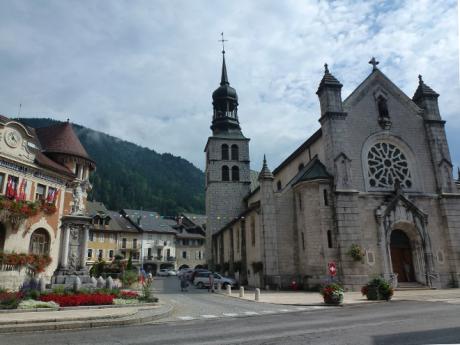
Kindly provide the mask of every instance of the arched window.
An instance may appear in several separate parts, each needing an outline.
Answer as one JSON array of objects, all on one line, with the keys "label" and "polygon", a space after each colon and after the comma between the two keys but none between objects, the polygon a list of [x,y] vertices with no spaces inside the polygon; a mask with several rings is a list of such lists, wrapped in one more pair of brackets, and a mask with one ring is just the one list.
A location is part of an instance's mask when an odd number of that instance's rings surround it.
[{"label": "arched window", "polygon": [[29,253],[33,254],[37,254],[41,255],[45,254],[49,254],[50,238],[49,234],[48,233],[45,229],[41,228],[39,228],[32,233],[30,241],[29,249]]},{"label": "arched window", "polygon": [[239,168],[237,166],[233,166],[232,169],[232,181],[238,181],[240,180],[239,173]]},{"label": "arched window", "polygon": [[221,147],[221,152],[222,160],[228,160],[229,158],[229,146],[227,144],[223,144]]},{"label": "arched window", "polygon": [[222,169],[222,181],[229,181],[229,167],[227,166],[223,166]]},{"label": "arched window", "polygon": [[238,161],[239,159],[239,149],[237,145],[235,144],[234,143],[231,147],[231,159],[234,160]]}]

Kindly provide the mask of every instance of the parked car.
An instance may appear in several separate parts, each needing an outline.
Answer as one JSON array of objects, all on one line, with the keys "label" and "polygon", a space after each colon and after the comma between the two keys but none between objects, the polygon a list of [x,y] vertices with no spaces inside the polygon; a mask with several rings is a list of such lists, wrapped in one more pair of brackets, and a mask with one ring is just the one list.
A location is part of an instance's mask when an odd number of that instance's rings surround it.
[{"label": "parked car", "polygon": [[188,277],[193,271],[193,269],[189,268],[185,268],[178,271],[177,275],[180,279],[183,275],[184,276],[188,279]]},{"label": "parked car", "polygon": [[168,275],[171,276],[177,276],[177,272],[173,269],[169,269],[168,271]]},{"label": "parked car", "polygon": [[172,269],[160,269],[160,270],[157,275],[160,276],[167,276],[176,275],[176,273],[174,270],[174,274],[171,274]]},{"label": "parked car", "polygon": [[[207,271],[200,271],[202,272],[197,272],[193,281],[193,284],[198,288],[210,287],[209,286],[209,275],[212,274],[211,272]],[[214,274],[214,284],[216,285],[220,283],[223,288],[225,288],[229,285],[232,287],[236,285],[236,281],[234,279],[227,277],[221,276],[221,275],[217,273],[213,273]]]}]

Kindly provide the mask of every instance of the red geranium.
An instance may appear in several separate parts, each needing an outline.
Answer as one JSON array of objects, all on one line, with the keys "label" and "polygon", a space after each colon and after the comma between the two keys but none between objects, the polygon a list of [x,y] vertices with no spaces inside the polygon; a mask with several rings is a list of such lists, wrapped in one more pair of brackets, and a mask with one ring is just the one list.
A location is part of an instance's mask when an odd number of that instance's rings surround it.
[{"label": "red geranium", "polygon": [[114,295],[112,295],[97,293],[87,294],[63,295],[53,294],[44,295],[40,296],[40,300],[46,302],[50,301],[54,301],[62,307],[73,306],[96,305],[109,305],[113,304]]}]

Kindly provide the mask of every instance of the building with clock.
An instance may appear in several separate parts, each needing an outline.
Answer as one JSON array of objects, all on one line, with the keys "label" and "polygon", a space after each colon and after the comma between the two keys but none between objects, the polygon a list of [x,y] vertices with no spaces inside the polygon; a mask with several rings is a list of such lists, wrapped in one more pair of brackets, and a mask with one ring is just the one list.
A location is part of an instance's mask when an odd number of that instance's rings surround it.
[{"label": "building with clock", "polygon": [[378,68],[373,58],[371,72],[352,93],[342,100],[342,83],[332,75],[327,65],[317,91],[321,112],[318,116],[320,128],[308,138],[277,167],[271,171],[265,158],[257,178],[253,178],[249,166],[248,140],[242,133],[238,118],[238,99],[236,91],[229,85],[225,60],[223,61],[221,84],[213,94],[212,134],[206,144],[206,199],[208,251],[208,260],[215,268],[238,277],[241,283],[256,286],[288,287],[293,279],[305,287],[312,288],[323,282],[328,273],[328,263],[336,262],[338,278],[347,288],[358,289],[372,277],[381,275],[396,285],[404,284],[437,287],[458,286],[460,278],[460,193],[458,181],[454,179],[445,126],[438,105],[438,94],[425,83],[421,76],[413,97],[409,97]]},{"label": "building with clock", "polygon": [[[91,171],[95,169],[95,164],[82,145],[74,132],[70,123],[66,122],[43,128],[33,129],[15,120],[0,115],[0,253],[2,253],[0,265],[0,287],[17,289],[31,265],[32,256],[49,256],[52,262],[44,268],[43,276],[49,279],[57,267],[59,261],[61,236],[61,218],[67,214],[85,214],[86,193],[90,186],[88,181]],[[76,261],[83,267],[86,253],[82,253]]]}]

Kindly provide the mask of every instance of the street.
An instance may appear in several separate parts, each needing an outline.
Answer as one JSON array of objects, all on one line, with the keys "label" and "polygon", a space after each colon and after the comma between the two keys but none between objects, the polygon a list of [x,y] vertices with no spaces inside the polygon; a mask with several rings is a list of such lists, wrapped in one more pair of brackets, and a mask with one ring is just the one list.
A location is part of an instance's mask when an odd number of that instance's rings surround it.
[{"label": "street", "polygon": [[200,344],[281,344],[285,345],[298,344],[342,344],[365,345],[402,344],[406,345],[419,344],[451,344],[460,343],[460,305],[458,301],[440,302],[397,301],[341,307],[302,307],[274,305],[244,301],[208,293],[207,290],[198,290],[189,287],[189,292],[180,293],[178,279],[174,277],[155,279],[155,293],[162,301],[175,304],[176,312],[169,318],[146,325],[71,331],[4,335],[0,336],[0,344],[10,345],[21,344],[160,344],[196,345]]}]

